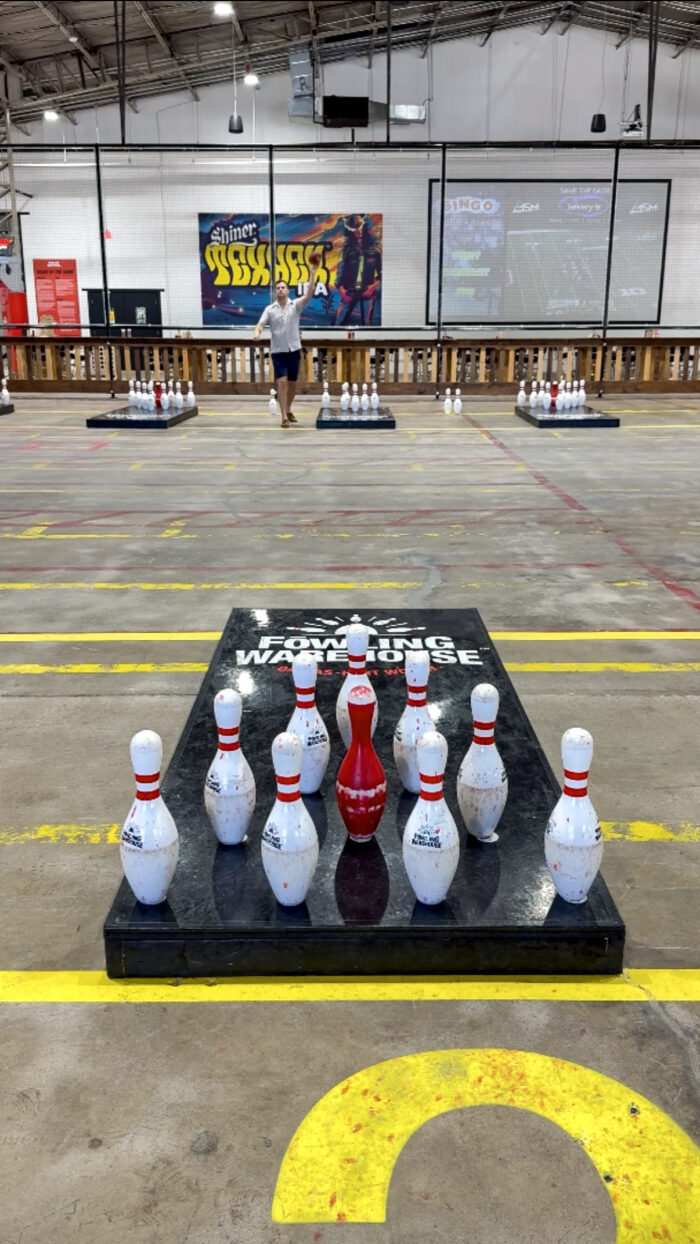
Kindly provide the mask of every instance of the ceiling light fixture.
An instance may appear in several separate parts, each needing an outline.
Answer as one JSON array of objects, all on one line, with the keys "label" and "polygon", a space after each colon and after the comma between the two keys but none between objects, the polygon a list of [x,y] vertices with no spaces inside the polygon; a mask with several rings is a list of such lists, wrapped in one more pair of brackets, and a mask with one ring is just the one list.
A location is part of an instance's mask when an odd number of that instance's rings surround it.
[{"label": "ceiling light fixture", "polygon": [[43,114],[44,120],[51,122],[59,121],[59,113],[54,109],[49,108],[45,110]]},{"label": "ceiling light fixture", "polygon": [[233,16],[234,10],[234,5],[228,1],[230,0],[217,0],[213,9],[215,16],[222,18],[229,18]]},{"label": "ceiling light fixture", "polygon": [[245,64],[244,85],[251,87],[255,87],[259,86],[259,76],[252,70],[250,64]]}]

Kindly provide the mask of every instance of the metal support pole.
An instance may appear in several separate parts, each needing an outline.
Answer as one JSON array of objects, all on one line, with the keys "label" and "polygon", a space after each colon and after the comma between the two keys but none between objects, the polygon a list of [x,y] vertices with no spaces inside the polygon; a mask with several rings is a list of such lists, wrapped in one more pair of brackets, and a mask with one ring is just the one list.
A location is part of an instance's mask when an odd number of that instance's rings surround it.
[{"label": "metal support pole", "polygon": [[386,22],[387,32],[386,55],[387,59],[386,72],[386,143],[389,144],[391,140],[390,129],[391,83],[391,61],[392,39],[392,0],[387,0],[386,7]]},{"label": "metal support pole", "polygon": [[652,134],[652,123],[658,41],[659,15],[659,5],[658,0],[652,0],[650,5],[649,20],[648,65],[647,100],[647,124],[646,141],[650,142]]},{"label": "metal support pole", "polygon": [[438,266],[438,287],[436,321],[436,327],[438,343],[438,383],[441,371],[442,351],[441,341],[442,331],[443,285],[444,243],[445,200],[446,188],[446,145],[443,141],[441,153],[440,201],[439,243]]},{"label": "metal support pole", "polygon": [[276,240],[274,194],[274,145],[268,145],[268,172],[269,194],[269,226],[270,248],[270,290],[273,301],[276,281]]},{"label": "metal support pole", "polygon": [[[608,331],[610,292],[613,251],[613,244],[617,195],[619,175],[620,145],[619,142],[615,147],[612,178],[612,185],[610,211],[610,221],[606,267],[602,323],[603,353],[603,359],[605,364],[607,329]],[[601,380],[598,392],[598,397],[602,397],[602,389],[604,368],[601,368]]]},{"label": "metal support pole", "polygon": [[[100,240],[100,249],[103,287],[103,311],[105,327],[105,335],[111,338],[110,303],[110,296],[105,241],[105,223],[104,218],[100,154],[99,145],[95,144],[94,149]],[[107,348],[111,391],[110,395],[113,399],[116,397],[114,363],[111,342]]]}]

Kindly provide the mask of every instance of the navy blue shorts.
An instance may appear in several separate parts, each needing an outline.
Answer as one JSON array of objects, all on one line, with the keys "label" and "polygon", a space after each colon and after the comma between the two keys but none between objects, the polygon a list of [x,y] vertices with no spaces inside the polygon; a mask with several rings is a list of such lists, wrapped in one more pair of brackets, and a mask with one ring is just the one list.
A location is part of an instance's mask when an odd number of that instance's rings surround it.
[{"label": "navy blue shorts", "polygon": [[298,378],[301,356],[301,350],[295,350],[293,351],[274,353],[271,354],[275,375],[275,379],[288,378],[289,381],[295,382]]}]

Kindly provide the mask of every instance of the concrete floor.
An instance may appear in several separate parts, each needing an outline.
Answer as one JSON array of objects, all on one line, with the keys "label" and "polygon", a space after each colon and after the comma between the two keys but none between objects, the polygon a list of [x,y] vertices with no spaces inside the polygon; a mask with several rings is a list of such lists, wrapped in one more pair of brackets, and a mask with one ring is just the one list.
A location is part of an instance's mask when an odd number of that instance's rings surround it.
[{"label": "concrete floor", "polygon": [[[510,676],[557,773],[561,732],[573,723],[588,726],[596,742],[590,793],[607,830],[604,875],[628,925],[627,968],[697,969],[700,955],[697,740],[700,733],[699,403],[695,398],[607,400],[623,419],[621,430],[538,431],[517,419],[506,400],[469,399],[459,420],[425,399],[396,402],[396,433],[315,433],[311,403],[297,403],[301,427],[282,431],[269,416],[266,401],[204,399],[201,418],[166,433],[86,430],[84,417],[110,405],[109,400],[23,396],[0,424],[0,636],[23,636],[0,645],[2,792],[0,799],[0,971],[101,970],[101,924],[121,874],[109,827],[123,820],[131,796],[128,738],[146,724],[163,735],[166,765],[203,675],[186,664],[209,661],[214,640],[112,642],[88,638],[92,632],[220,630],[234,605],[325,609],[478,606],[488,629],[534,632],[534,638],[498,641],[501,657],[518,667]],[[645,1002],[322,1002],[107,1005],[6,1004],[3,1008],[1,1244],[89,1241],[104,1244],[299,1244],[303,1241],[374,1244],[462,1241],[472,1244],[612,1244],[617,1232],[611,1199],[581,1147],[539,1116],[502,1107],[453,1112],[420,1128],[396,1162],[385,1224],[275,1224],[270,1211],[278,1170],[296,1127],[323,1093],[368,1064],[423,1050],[490,1046],[537,1051],[597,1069],[653,1101],[695,1140],[700,1140],[700,1004]],[[553,641],[541,632],[636,631],[626,638]],[[105,671],[120,663],[143,667],[121,673]],[[694,1229],[667,1238],[699,1241]],[[653,1238],[627,1230],[630,1244]],[[640,632],[680,632],[644,639]]]}]

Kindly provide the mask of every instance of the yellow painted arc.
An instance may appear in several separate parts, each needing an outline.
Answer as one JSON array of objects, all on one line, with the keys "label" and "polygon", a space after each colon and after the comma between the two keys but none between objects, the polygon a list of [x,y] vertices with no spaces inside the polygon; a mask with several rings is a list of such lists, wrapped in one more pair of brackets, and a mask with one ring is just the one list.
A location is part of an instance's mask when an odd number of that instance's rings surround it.
[{"label": "yellow painted arc", "polygon": [[32,581],[18,582],[2,581],[0,585],[0,591],[19,590],[121,590],[170,591],[227,590],[253,591],[279,590],[289,591],[304,590],[339,590],[408,589],[421,587],[420,581],[311,581],[225,582],[106,582],[100,581],[42,582]]},{"label": "yellow painted arc", "polygon": [[[82,662],[65,664],[19,663],[0,664],[0,676],[7,675],[32,676],[37,675],[110,675],[206,672],[209,663],[203,661],[181,661],[177,662],[124,662],[105,664],[97,662]],[[595,673],[616,671],[626,673],[686,673],[700,671],[700,662],[635,663],[631,662],[570,662],[560,663],[536,662],[530,663],[504,662],[504,667],[508,672],[523,673]]]},{"label": "yellow painted arc", "polygon": [[591,1069],[543,1054],[504,1049],[448,1049],[407,1055],[367,1067],[334,1086],[308,1113],[292,1138],[281,1165],[273,1198],[272,1220],[279,1223],[384,1222],[391,1175],[404,1145],[423,1124],[447,1112],[472,1106],[499,1105],[530,1111],[553,1122],[585,1150],[609,1193],[617,1220],[617,1244],[668,1239],[700,1244],[700,1152],[685,1132],[658,1107],[628,1087]]}]

